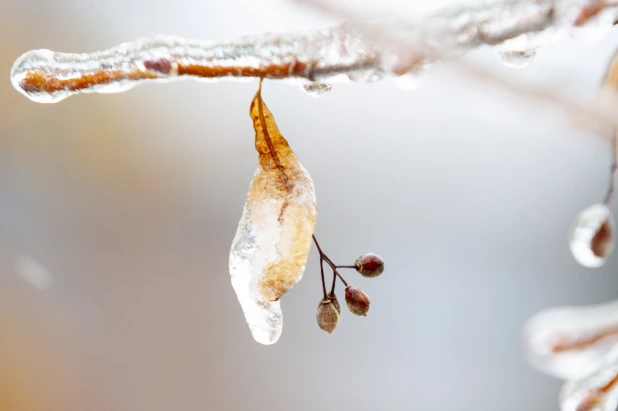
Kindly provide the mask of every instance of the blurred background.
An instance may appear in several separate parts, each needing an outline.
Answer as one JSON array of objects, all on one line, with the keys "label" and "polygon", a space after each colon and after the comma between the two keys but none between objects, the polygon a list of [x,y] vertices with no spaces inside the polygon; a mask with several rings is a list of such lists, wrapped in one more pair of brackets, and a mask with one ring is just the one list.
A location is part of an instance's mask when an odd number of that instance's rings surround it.
[{"label": "blurred background", "polygon": [[[327,253],[340,264],[350,263],[363,252],[377,252],[386,259],[386,272],[377,279],[365,279],[351,271],[348,280],[372,296],[372,310],[366,319],[345,312],[336,332],[328,336],[315,325],[315,313],[321,294],[317,253],[313,250],[303,281],[283,298],[284,334],[274,347],[254,343],[229,280],[228,253],[257,162],[248,108],[258,82],[148,84],[121,94],[76,96],[54,105],[34,104],[12,88],[8,76],[13,61],[25,50],[42,48],[68,52],[96,51],[148,34],[160,33],[227,41],[243,35],[325,27],[339,21],[287,1],[137,0],[0,0],[0,153],[0,409],[8,411],[327,410],[557,410],[559,382],[532,369],[524,360],[520,330],[528,316],[551,306],[600,303],[616,298],[618,287],[618,255],[598,270],[583,269],[571,258],[567,243],[571,221],[580,210],[604,198],[609,170],[609,143],[573,126],[562,113],[531,107],[530,103],[437,66],[420,77],[416,91],[401,90],[391,80],[368,85],[337,85],[319,100],[307,96],[296,86],[266,81],[263,94],[282,131],[314,179],[320,208],[316,233]],[[566,39],[540,50],[531,66],[517,71],[502,65],[495,49],[481,48],[466,56],[498,73],[582,99],[593,99],[618,41],[618,30],[592,44]],[[386,4],[349,2],[360,10],[384,17],[425,12],[449,2],[391,1]]]}]

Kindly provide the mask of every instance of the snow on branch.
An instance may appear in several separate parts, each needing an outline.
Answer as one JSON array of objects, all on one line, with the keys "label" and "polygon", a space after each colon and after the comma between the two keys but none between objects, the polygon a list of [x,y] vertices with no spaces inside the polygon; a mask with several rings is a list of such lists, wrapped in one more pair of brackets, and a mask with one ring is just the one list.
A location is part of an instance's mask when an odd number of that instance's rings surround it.
[{"label": "snow on branch", "polygon": [[17,59],[11,70],[11,81],[15,88],[33,101],[52,104],[74,94],[89,92],[121,92],[143,82],[165,82],[177,79],[201,79],[258,78],[283,79],[309,86],[313,83],[331,83],[347,81],[370,82],[407,73],[434,61],[453,57],[481,45],[496,45],[515,41],[520,50],[510,48],[511,58],[517,58],[562,33],[579,28],[589,30],[613,24],[618,16],[618,1],[592,0],[503,0],[490,4],[471,8],[449,9],[417,22],[376,23],[372,25],[380,33],[387,32],[406,39],[408,44],[414,44],[414,50],[391,47],[349,24],[302,34],[267,34],[242,38],[233,42],[220,42],[193,40],[170,36],[157,35],[122,44],[104,51],[80,54],[54,52],[49,50],[31,50]]}]

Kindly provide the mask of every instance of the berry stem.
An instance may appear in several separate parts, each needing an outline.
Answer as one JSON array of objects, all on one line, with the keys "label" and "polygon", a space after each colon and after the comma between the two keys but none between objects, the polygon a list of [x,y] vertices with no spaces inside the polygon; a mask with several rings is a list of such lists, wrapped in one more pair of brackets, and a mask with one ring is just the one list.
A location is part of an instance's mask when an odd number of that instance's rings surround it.
[{"label": "berry stem", "polygon": [[324,269],[323,265],[324,259],[324,254],[321,249],[314,234],[312,235],[314,242],[315,243],[317,248],[320,255],[320,261],[321,279],[323,292],[324,300],[327,300],[327,295],[325,281]]},{"label": "berry stem", "polygon": [[334,273],[335,273],[347,288],[348,284],[345,280],[336,269],[334,269]]},{"label": "berry stem", "polygon": [[323,291],[324,300],[328,299],[327,298],[326,288],[325,281],[324,269],[323,265],[323,261],[321,258],[320,263],[321,275],[321,279]]},{"label": "berry stem", "polygon": [[330,258],[323,252],[314,234],[312,237],[320,255],[321,274],[323,290],[325,299],[327,298],[324,276],[323,265],[324,261],[332,268],[335,275],[333,279],[332,292],[334,292],[336,277],[340,279],[347,288],[348,284],[337,270],[338,267],[334,264]]},{"label": "berry stem", "polygon": [[317,248],[321,258],[325,257],[324,256],[324,254],[314,234],[312,234],[312,237]]},{"label": "berry stem", "polygon": [[330,295],[334,295],[335,290],[336,282],[337,277],[333,271],[333,277],[332,284],[330,292]]},{"label": "berry stem", "polygon": [[355,269],[358,267],[355,265],[338,265],[337,268],[350,268]]}]

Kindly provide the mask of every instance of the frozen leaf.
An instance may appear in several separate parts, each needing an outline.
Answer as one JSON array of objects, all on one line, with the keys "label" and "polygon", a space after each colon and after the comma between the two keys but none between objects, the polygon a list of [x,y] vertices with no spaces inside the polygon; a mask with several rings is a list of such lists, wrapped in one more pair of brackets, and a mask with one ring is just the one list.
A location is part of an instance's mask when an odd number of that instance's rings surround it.
[{"label": "frozen leaf", "polygon": [[560,407],[562,411],[616,411],[618,404],[618,350],[613,350],[610,356],[600,370],[580,380],[568,382],[564,385],[560,397]]},{"label": "frozen leaf", "polygon": [[282,315],[279,301],[280,297],[298,282],[303,274],[311,245],[312,236],[317,214],[315,192],[311,178],[279,131],[273,116],[264,103],[259,89],[249,109],[255,131],[255,146],[259,156],[259,167],[254,176],[237,232],[232,245],[229,264],[232,283],[254,338],[263,345],[277,342],[282,330]]},{"label": "frozen leaf", "polygon": [[612,351],[618,349],[618,300],[608,303],[594,306],[582,307],[566,307],[547,310],[536,315],[528,321],[524,329],[524,339],[528,357],[531,363],[540,370],[556,377],[575,380],[591,374],[605,364]]}]

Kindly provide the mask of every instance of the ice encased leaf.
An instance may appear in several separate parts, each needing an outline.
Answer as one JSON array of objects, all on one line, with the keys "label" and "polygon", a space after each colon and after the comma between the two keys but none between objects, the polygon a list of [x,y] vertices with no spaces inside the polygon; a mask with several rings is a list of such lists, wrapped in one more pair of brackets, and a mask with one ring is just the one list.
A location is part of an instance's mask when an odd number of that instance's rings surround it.
[{"label": "ice encased leaf", "polygon": [[613,239],[614,225],[609,208],[604,204],[595,204],[583,210],[577,217],[574,223],[570,243],[570,248],[573,255],[577,262],[586,267],[595,268],[602,266],[607,258],[613,250]]},{"label": "ice encased leaf", "polygon": [[259,90],[252,103],[250,111],[256,133],[255,145],[259,155],[260,164],[251,184],[247,200],[230,253],[229,267],[233,286],[255,341],[264,344],[273,344],[280,338],[283,322],[279,298],[302,278],[311,245],[311,238],[317,216],[315,190],[310,176],[298,160],[285,139],[280,133],[272,115],[262,100]]},{"label": "ice encased leaf", "polygon": [[593,306],[553,308],[540,312],[527,321],[523,332],[526,351],[529,362],[536,368],[547,374],[570,380],[578,380],[589,375],[597,370],[605,364],[613,351],[618,350],[618,300],[607,303]]},{"label": "ice encased leaf", "polygon": [[614,349],[603,365],[595,372],[588,376],[579,380],[569,381],[564,385],[560,395],[560,407],[561,411],[615,411],[618,406],[618,350]]}]

